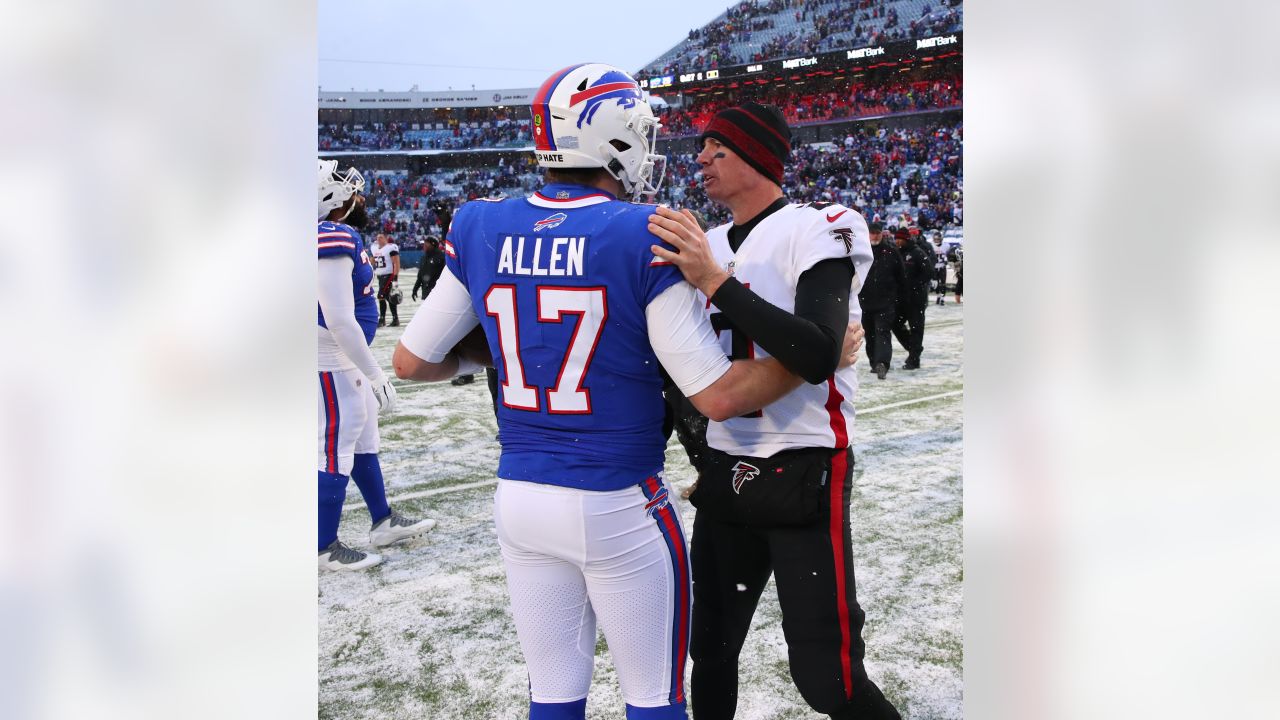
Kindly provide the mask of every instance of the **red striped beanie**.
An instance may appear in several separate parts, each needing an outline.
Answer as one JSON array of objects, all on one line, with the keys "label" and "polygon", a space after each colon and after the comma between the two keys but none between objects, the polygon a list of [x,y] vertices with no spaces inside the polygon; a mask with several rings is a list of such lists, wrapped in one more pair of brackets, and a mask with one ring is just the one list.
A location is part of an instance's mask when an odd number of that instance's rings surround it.
[{"label": "red striped beanie", "polygon": [[770,180],[781,186],[784,162],[788,159],[791,148],[791,134],[783,115],[776,107],[752,102],[747,102],[737,107],[729,108],[717,113],[707,125],[699,138],[700,144],[707,138],[713,138],[728,146],[746,162]]}]

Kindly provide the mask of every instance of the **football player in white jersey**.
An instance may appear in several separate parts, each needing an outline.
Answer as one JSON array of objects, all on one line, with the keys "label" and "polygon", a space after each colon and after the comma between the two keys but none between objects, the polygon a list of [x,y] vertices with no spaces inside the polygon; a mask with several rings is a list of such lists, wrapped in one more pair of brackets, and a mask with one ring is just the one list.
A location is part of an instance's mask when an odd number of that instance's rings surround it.
[{"label": "football player in white jersey", "polygon": [[368,348],[376,329],[377,313],[373,298],[373,272],[357,228],[368,222],[362,195],[364,180],[353,167],[339,174],[336,161],[320,160],[319,164],[318,239],[318,352],[319,392],[318,463],[319,567],[331,570],[358,570],[378,564],[382,556],[349,548],[338,540],[337,532],[348,480],[355,480],[367,505],[373,525],[369,537],[370,545],[381,547],[431,530],[435,520],[410,520],[389,508],[378,456],[378,412],[390,412],[395,405],[396,391]]},{"label": "football player in white jersey", "polygon": [[399,294],[396,285],[401,267],[401,262],[398,244],[391,242],[390,236],[385,233],[378,233],[375,239],[376,243],[372,249],[375,279],[378,286],[379,316],[378,324],[379,328],[385,325],[387,305],[390,304],[392,316],[391,327],[399,326],[398,312]]},{"label": "football player in white jersey", "polygon": [[655,244],[651,250],[662,260],[673,263],[707,299],[723,350],[734,359],[772,356],[807,382],[761,411],[710,423],[706,436],[710,449],[691,500],[697,509],[691,544],[693,587],[691,702],[694,720],[723,720],[734,717],[737,697],[738,658],[760,596],[771,573],[775,577],[793,680],[810,707],[837,720],[895,720],[901,716],[865,673],[861,632],[864,615],[856,600],[850,531],[851,437],[856,376],[853,367],[838,367],[846,324],[862,317],[855,295],[873,260],[865,220],[857,211],[834,203],[790,204],[782,192],[783,169],[790,152],[790,131],[776,107],[748,103],[721,111],[705,126],[699,158],[707,197],[730,208],[734,221],[703,233],[691,215],[660,206],[651,217],[650,232],[677,248],[677,253]]}]

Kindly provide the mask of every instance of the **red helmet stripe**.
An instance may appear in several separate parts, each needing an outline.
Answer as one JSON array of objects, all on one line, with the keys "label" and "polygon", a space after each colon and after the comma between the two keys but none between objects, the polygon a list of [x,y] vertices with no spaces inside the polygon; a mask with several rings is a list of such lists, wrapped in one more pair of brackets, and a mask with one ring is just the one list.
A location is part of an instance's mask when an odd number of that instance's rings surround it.
[{"label": "red helmet stripe", "polygon": [[574,106],[581,102],[596,96],[609,92],[630,88],[638,89],[637,84],[626,82],[616,82],[589,88],[581,92],[573,94],[570,99],[570,107]]},{"label": "red helmet stripe", "polygon": [[569,66],[554,74],[540,87],[533,100],[531,107],[531,115],[537,122],[531,119],[532,127],[532,134],[535,140],[535,149],[540,150],[552,150],[556,148],[550,127],[551,119],[548,102],[556,87],[569,73],[586,63]]}]

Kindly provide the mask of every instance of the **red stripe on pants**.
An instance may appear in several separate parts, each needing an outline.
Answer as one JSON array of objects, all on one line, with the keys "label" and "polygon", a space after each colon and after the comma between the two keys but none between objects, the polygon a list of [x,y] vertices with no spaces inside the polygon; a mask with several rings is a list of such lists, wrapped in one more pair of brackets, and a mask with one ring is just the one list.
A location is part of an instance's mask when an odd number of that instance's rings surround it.
[{"label": "red stripe on pants", "polygon": [[689,629],[689,601],[685,596],[686,588],[685,580],[689,577],[688,560],[684,545],[683,536],[673,514],[673,510],[670,505],[657,513],[663,526],[665,526],[672,542],[676,564],[676,576],[675,599],[679,616],[676,623],[677,641],[673,682],[675,686],[675,702],[682,702],[684,698],[683,679],[685,662],[687,654],[687,640]]},{"label": "red stripe on pants", "polygon": [[838,450],[832,458],[831,469],[829,530],[835,568],[838,613],[841,636],[840,658],[842,678],[847,698],[852,696],[851,659],[851,644],[849,610],[847,598],[847,588],[846,565],[844,553],[844,511],[843,495],[847,472],[847,450]]},{"label": "red stripe on pants", "polygon": [[327,418],[325,451],[326,455],[326,471],[335,474],[339,472],[337,453],[338,416],[335,389],[332,373],[321,372],[321,382],[325,397]]}]

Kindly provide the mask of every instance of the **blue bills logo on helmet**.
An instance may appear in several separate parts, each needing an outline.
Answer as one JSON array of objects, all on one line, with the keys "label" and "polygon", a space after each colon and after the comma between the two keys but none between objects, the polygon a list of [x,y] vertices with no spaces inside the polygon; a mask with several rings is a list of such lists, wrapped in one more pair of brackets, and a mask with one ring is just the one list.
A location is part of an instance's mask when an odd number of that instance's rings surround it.
[{"label": "blue bills logo on helmet", "polygon": [[622,72],[612,71],[605,73],[587,88],[573,94],[570,98],[570,108],[574,107],[583,102],[587,103],[579,115],[577,127],[581,129],[583,122],[590,124],[598,108],[607,100],[615,100],[622,108],[630,108],[643,98],[639,87],[634,80]]},{"label": "blue bills logo on helmet", "polygon": [[534,232],[555,228],[567,219],[567,215],[563,212],[559,212],[536,222],[533,227]]}]

